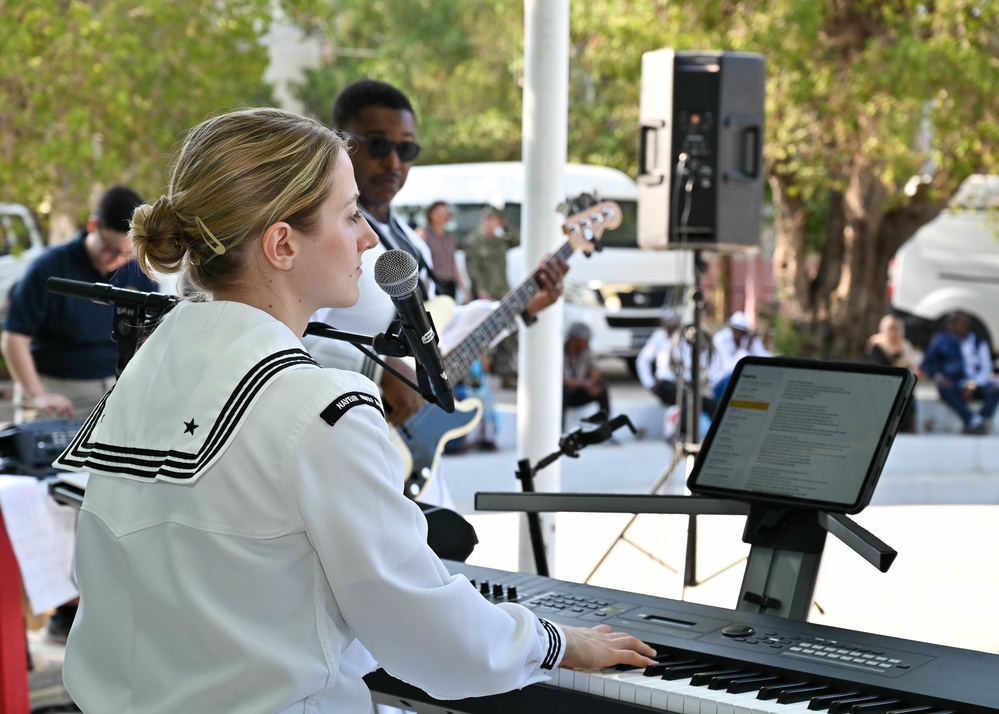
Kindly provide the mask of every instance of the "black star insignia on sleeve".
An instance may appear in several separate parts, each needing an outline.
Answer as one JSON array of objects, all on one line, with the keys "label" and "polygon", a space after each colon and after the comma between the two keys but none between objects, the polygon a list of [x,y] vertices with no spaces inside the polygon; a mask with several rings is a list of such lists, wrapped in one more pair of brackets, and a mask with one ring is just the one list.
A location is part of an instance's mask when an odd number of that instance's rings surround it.
[{"label": "black star insignia on sleeve", "polygon": [[189,433],[193,435],[195,431],[195,429],[199,427],[192,418],[189,422],[185,422],[185,433]]}]

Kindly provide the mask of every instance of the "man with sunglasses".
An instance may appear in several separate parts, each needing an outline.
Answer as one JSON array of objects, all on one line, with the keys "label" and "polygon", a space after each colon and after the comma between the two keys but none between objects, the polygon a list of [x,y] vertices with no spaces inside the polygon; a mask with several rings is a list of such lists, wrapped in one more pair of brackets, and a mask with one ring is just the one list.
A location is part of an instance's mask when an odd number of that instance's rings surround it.
[{"label": "man with sunglasses", "polygon": [[[428,246],[405,222],[397,219],[392,211],[391,202],[405,183],[409,169],[419,154],[416,114],[408,98],[393,85],[364,78],[341,90],[333,106],[332,125],[347,137],[352,148],[351,160],[360,195],[359,208],[380,239],[380,244],[363,253],[359,300],[353,308],[321,310],[314,319],[355,334],[376,334],[385,331],[397,316],[392,299],[374,282],[374,264],[385,250],[402,249],[413,254],[421,268],[421,288],[424,299],[435,298],[432,260]],[[321,364],[361,372],[379,384],[385,402],[387,419],[394,427],[402,424],[425,405],[421,394],[346,343],[320,338],[307,337],[304,343]],[[447,326],[437,325],[442,353],[446,352],[498,305],[492,301],[478,300],[456,308]],[[555,302],[561,294],[563,277],[568,268],[564,262],[541,266],[541,290],[528,305],[523,317],[529,322],[541,310]],[[420,500],[451,508],[454,503],[441,478],[434,478]],[[388,357],[387,362],[415,383],[415,373],[402,360]]]},{"label": "man with sunglasses", "polygon": [[100,200],[95,215],[90,217],[85,228],[74,240],[48,249],[33,262],[12,291],[0,346],[14,382],[15,423],[25,423],[44,417],[60,417],[80,421],[87,416],[114,381],[118,349],[112,339],[113,307],[86,300],[48,293],[47,278],[56,277],[90,283],[100,282],[143,291],[156,291],[158,286],[139,270],[128,234],[132,211],[144,201],[131,189],[118,185],[107,191]]}]

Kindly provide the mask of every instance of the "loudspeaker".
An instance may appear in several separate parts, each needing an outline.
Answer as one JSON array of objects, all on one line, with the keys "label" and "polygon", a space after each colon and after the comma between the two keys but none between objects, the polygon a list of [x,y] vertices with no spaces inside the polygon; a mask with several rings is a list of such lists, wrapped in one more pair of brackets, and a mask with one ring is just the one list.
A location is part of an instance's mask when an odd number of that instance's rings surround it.
[{"label": "loudspeaker", "polygon": [[679,51],[663,49],[643,54],[640,103],[638,242],[641,248],[708,249],[716,252],[758,250],[763,191],[762,149],[765,84],[765,67],[762,55],[724,51]]}]

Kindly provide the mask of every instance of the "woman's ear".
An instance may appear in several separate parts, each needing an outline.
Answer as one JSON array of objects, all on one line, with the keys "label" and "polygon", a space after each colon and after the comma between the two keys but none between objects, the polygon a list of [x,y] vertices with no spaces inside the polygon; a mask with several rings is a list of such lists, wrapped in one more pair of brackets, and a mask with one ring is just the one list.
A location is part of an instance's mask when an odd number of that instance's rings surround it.
[{"label": "woman's ear", "polygon": [[261,239],[261,243],[265,259],[278,270],[287,271],[291,269],[297,253],[297,245],[294,232],[289,224],[282,220],[273,224],[266,229]]}]

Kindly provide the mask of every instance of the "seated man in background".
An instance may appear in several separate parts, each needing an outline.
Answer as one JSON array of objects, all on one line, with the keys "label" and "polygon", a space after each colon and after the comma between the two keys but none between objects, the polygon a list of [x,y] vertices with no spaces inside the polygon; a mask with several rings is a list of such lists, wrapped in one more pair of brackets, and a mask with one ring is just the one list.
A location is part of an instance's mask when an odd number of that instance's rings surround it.
[{"label": "seated man in background", "polygon": [[742,311],[734,311],[723,328],[717,331],[713,337],[712,342],[717,358],[720,362],[719,369],[721,376],[715,385],[714,392],[715,396],[720,398],[731,374],[739,360],[746,356],[755,356],[770,357],[771,353],[759,335],[751,328],[747,315]]},{"label": "seated man in background", "polygon": [[573,323],[569,328],[564,347],[563,368],[563,428],[568,408],[582,407],[595,401],[606,418],[610,417],[609,395],[606,381],[599,369],[593,352],[590,347],[591,331],[584,323]]},{"label": "seated man in background", "polygon": [[[936,382],[941,399],[960,417],[964,426],[963,433],[981,435],[989,432],[991,419],[999,405],[999,391],[993,369],[992,357],[987,341],[972,330],[970,316],[959,311],[951,314],[947,319],[947,330],[936,335],[931,341],[926,351],[921,367],[922,372]],[[972,412],[968,404],[971,400],[982,400],[982,406],[979,412]]]}]

